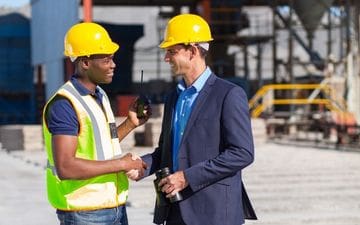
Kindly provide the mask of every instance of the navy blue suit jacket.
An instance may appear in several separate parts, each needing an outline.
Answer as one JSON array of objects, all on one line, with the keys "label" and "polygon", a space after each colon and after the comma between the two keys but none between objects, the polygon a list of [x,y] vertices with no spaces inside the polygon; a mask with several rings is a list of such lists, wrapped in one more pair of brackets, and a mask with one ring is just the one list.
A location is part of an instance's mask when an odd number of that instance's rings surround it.
[{"label": "navy blue suit jacket", "polygon": [[[183,170],[189,186],[180,192],[184,198],[179,204],[183,220],[190,225],[239,225],[244,223],[242,196],[242,184],[241,171],[254,161],[254,147],[248,105],[248,101],[243,89],[212,74],[207,81],[197,98],[183,135],[178,154],[179,164],[179,170]],[[166,166],[172,169],[172,120],[177,98],[177,94],[175,90],[166,100],[161,133],[158,146],[153,153],[143,156],[143,160],[148,164],[147,176]],[[158,224],[162,223],[167,214],[167,207],[159,208],[156,204],[155,209],[154,222]]]}]

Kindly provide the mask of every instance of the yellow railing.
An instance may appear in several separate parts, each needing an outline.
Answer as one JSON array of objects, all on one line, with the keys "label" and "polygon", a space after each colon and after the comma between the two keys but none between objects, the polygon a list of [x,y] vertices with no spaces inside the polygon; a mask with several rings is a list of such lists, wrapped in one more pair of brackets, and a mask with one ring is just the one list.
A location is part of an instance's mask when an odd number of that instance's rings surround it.
[{"label": "yellow railing", "polygon": [[[328,110],[333,111],[346,111],[346,104],[344,99],[337,100],[331,98],[331,87],[327,85],[321,84],[272,84],[268,85],[265,85],[260,89],[257,92],[249,101],[249,106],[252,118],[258,118],[266,109],[274,105],[302,105],[311,104],[324,105]],[[271,91],[278,90],[312,90],[318,89],[324,94],[325,98],[293,98],[275,99],[274,97],[270,99],[263,98]]]}]

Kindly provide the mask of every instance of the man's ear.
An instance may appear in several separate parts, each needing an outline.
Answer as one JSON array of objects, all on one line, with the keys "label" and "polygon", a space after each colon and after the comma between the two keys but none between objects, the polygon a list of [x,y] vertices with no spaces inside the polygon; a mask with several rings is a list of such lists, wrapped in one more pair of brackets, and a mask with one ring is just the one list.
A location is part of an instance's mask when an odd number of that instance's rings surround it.
[{"label": "man's ear", "polygon": [[90,60],[85,57],[82,58],[78,60],[80,60],[79,63],[80,67],[85,70],[87,70],[89,68]]},{"label": "man's ear", "polygon": [[197,51],[199,51],[197,47],[193,46],[191,46],[190,49],[191,54],[190,59],[193,59],[194,56],[200,53]]},{"label": "man's ear", "polygon": [[198,48],[195,46],[191,46],[191,52],[193,55],[198,54]]}]

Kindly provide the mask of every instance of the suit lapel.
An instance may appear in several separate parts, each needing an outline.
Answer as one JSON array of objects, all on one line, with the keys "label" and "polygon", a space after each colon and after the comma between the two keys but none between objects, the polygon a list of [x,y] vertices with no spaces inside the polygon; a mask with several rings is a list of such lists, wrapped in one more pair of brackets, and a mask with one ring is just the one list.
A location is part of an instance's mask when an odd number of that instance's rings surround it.
[{"label": "suit lapel", "polygon": [[193,108],[186,126],[179,148],[179,153],[181,150],[181,148],[184,141],[187,137],[190,129],[194,124],[196,119],[197,118],[201,108],[206,101],[209,94],[215,81],[216,77],[214,74],[211,74],[204,86],[197,97],[196,101],[193,103],[195,104]]}]

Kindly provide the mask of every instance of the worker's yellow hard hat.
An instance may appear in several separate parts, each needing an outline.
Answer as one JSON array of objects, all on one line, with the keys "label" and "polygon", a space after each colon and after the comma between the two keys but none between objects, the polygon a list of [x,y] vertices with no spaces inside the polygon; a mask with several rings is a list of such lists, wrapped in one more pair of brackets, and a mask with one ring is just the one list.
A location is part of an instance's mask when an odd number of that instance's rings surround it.
[{"label": "worker's yellow hard hat", "polygon": [[187,45],[191,43],[208,42],[213,40],[209,26],[207,22],[201,17],[197,15],[191,14],[180,14],[170,19],[168,23],[166,28],[163,42],[158,46],[161,48],[166,48],[178,44],[185,44]]},{"label": "worker's yellow hard hat", "polygon": [[80,56],[88,56],[96,54],[111,54],[115,53],[120,46],[112,41],[107,31],[100,25],[95,23],[88,22],[84,22],[73,25],[68,31],[65,36],[64,41],[64,55],[72,58],[76,58]]}]

